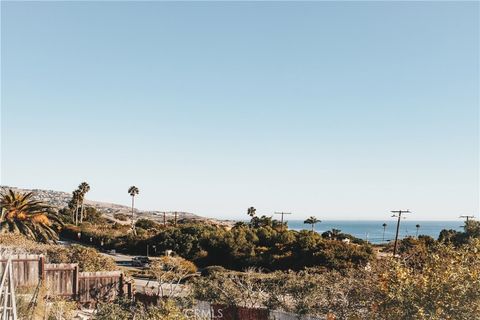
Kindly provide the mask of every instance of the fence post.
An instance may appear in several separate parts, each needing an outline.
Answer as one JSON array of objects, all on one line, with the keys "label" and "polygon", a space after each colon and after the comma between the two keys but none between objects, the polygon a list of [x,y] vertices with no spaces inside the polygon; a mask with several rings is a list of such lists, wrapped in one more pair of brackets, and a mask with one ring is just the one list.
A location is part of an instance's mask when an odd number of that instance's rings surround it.
[{"label": "fence post", "polygon": [[131,281],[130,280],[127,284],[127,294],[128,299],[133,300],[134,298],[133,286]]},{"label": "fence post", "polygon": [[44,281],[45,279],[46,274],[45,273],[45,258],[44,256],[40,256],[39,263],[39,276],[40,280]]},{"label": "fence post", "polygon": [[78,265],[79,264],[75,265],[73,272],[73,285],[72,287],[74,301],[75,300],[79,299],[79,270]]},{"label": "fence post", "polygon": [[124,276],[123,271],[120,275],[119,282],[119,296],[123,298],[124,296],[124,284],[125,286],[124,280]]}]

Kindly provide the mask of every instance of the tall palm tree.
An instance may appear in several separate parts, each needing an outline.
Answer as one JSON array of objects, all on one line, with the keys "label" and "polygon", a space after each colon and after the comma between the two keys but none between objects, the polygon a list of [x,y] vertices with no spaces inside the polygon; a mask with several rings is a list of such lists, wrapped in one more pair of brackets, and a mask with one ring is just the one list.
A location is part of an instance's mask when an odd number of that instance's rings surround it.
[{"label": "tall palm tree", "polygon": [[83,222],[84,214],[84,201],[85,195],[88,191],[89,193],[90,188],[89,184],[87,182],[83,182],[79,185],[78,190],[79,190],[81,194],[80,201],[81,205],[80,222],[81,223]]},{"label": "tall palm tree", "polygon": [[385,232],[387,225],[388,224],[384,223],[382,224],[383,230],[382,242],[386,241],[385,240]]},{"label": "tall palm tree", "polygon": [[418,239],[418,235],[420,226],[419,224],[416,224],[416,236]]},{"label": "tall palm tree", "polygon": [[251,217],[253,218],[254,217],[256,213],[256,209],[252,206],[253,207],[249,207],[247,210],[247,214]]},{"label": "tall palm tree", "polygon": [[128,190],[128,192],[132,198],[132,209],[131,216],[132,230],[134,234],[136,234],[134,216],[134,200],[135,196],[139,194],[139,189],[135,186],[131,186]]},{"label": "tall palm tree", "polygon": [[63,225],[53,208],[52,208],[40,201],[33,199],[33,192],[27,193],[16,192],[10,189],[8,191],[0,195],[1,214],[0,217],[0,232],[3,233],[9,232],[20,233],[31,239],[42,242],[54,241],[58,240],[58,232],[61,226]]},{"label": "tall palm tree", "polygon": [[304,224],[311,224],[312,230],[312,232],[314,232],[314,228],[315,224],[319,223],[322,221],[313,216],[312,216],[310,217],[304,221]]},{"label": "tall palm tree", "polygon": [[78,211],[81,200],[81,194],[80,190],[77,189],[72,192],[72,198],[69,204],[69,207],[72,209],[73,213],[72,220],[75,225],[78,225]]}]

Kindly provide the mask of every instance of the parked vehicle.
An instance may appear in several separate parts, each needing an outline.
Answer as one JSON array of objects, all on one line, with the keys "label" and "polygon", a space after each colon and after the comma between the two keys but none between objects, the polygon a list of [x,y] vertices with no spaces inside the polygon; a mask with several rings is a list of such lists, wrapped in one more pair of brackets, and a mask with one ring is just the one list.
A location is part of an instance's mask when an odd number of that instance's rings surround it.
[{"label": "parked vehicle", "polygon": [[151,261],[148,257],[144,256],[140,256],[132,258],[132,266],[141,267],[149,267],[151,262]]}]

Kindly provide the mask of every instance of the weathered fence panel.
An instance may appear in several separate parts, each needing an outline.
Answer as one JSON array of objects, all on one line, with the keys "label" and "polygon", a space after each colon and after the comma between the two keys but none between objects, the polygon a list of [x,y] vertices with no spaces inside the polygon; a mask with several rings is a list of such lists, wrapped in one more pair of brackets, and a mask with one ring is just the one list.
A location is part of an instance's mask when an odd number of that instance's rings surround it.
[{"label": "weathered fence panel", "polygon": [[75,298],[76,288],[75,284],[78,276],[78,264],[45,264],[45,269],[44,274],[45,284],[50,295],[68,297]]},{"label": "weathered fence panel", "polygon": [[111,271],[109,272],[80,272],[78,276],[78,283],[77,300],[82,303],[85,303],[97,301],[109,301],[114,299],[123,293],[123,274],[119,271]]},{"label": "weathered fence panel", "polygon": [[[43,256],[39,255],[16,254],[12,256],[13,275],[15,286],[32,286],[37,285],[40,275],[42,271],[44,260]],[[0,274],[2,274],[7,261],[8,257],[4,256],[0,256]]]},{"label": "weathered fence panel", "polygon": [[[61,296],[66,298],[70,298],[84,304],[89,303],[95,303],[98,301],[109,301],[119,296],[125,296],[132,299],[133,293],[133,283],[125,281],[124,274],[120,271],[92,272],[79,272],[78,264],[46,264],[44,256],[38,255],[32,255],[18,254],[12,256],[13,274],[14,282],[16,287],[27,286],[37,286],[42,279],[50,296]],[[7,256],[0,256],[0,273],[1,275],[8,260]]]},{"label": "weathered fence panel", "polygon": [[236,313],[237,319],[244,320],[269,320],[269,312],[267,309],[251,308],[240,307],[236,307]]},{"label": "weathered fence panel", "polygon": [[211,304],[211,318],[213,319],[220,318],[224,320],[269,320],[269,312],[267,309],[253,308],[248,308],[237,306],[231,306],[215,304]]}]

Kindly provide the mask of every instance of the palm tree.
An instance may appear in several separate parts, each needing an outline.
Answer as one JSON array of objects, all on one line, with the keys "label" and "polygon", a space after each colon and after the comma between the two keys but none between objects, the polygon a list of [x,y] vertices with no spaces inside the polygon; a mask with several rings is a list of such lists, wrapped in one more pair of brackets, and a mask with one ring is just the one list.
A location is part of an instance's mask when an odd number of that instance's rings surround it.
[{"label": "palm tree", "polygon": [[85,195],[90,189],[90,187],[88,183],[87,182],[83,182],[79,185],[78,190],[79,190],[81,194],[80,201],[81,205],[80,222],[81,223],[83,222],[84,212],[84,201]]},{"label": "palm tree", "polygon": [[327,233],[330,239],[334,240],[338,240],[336,239],[341,235],[341,231],[342,230],[333,228],[329,231],[327,231]]},{"label": "palm tree", "polygon": [[311,224],[312,228],[312,232],[314,232],[314,228],[315,224],[319,223],[322,221],[313,216],[312,216],[310,217],[304,221],[304,224]]},{"label": "palm tree", "polygon": [[133,233],[136,234],[134,216],[134,200],[135,196],[139,194],[139,189],[135,186],[131,186],[128,190],[128,192],[132,198],[132,214],[131,218],[132,228]]},{"label": "palm tree", "polygon": [[72,218],[72,220],[75,225],[78,225],[78,213],[79,205],[81,201],[81,194],[80,190],[77,189],[72,192],[72,198],[69,204],[70,210],[71,208],[73,213]]},{"label": "palm tree", "polygon": [[418,240],[418,236],[420,225],[419,224],[416,224],[416,236]]},{"label": "palm tree", "polygon": [[0,195],[1,214],[0,217],[0,233],[12,232],[16,233],[20,233],[31,239],[43,242],[54,241],[58,240],[58,232],[61,226],[63,225],[53,208],[52,208],[40,201],[33,199],[33,192],[27,193],[16,192],[10,189],[5,193]]},{"label": "palm tree", "polygon": [[254,217],[256,213],[256,209],[252,206],[253,207],[249,207],[247,210],[247,214],[251,217],[253,218]]},{"label": "palm tree", "polygon": [[385,240],[385,232],[387,225],[388,224],[384,223],[382,224],[383,230],[382,242],[386,241]]}]

